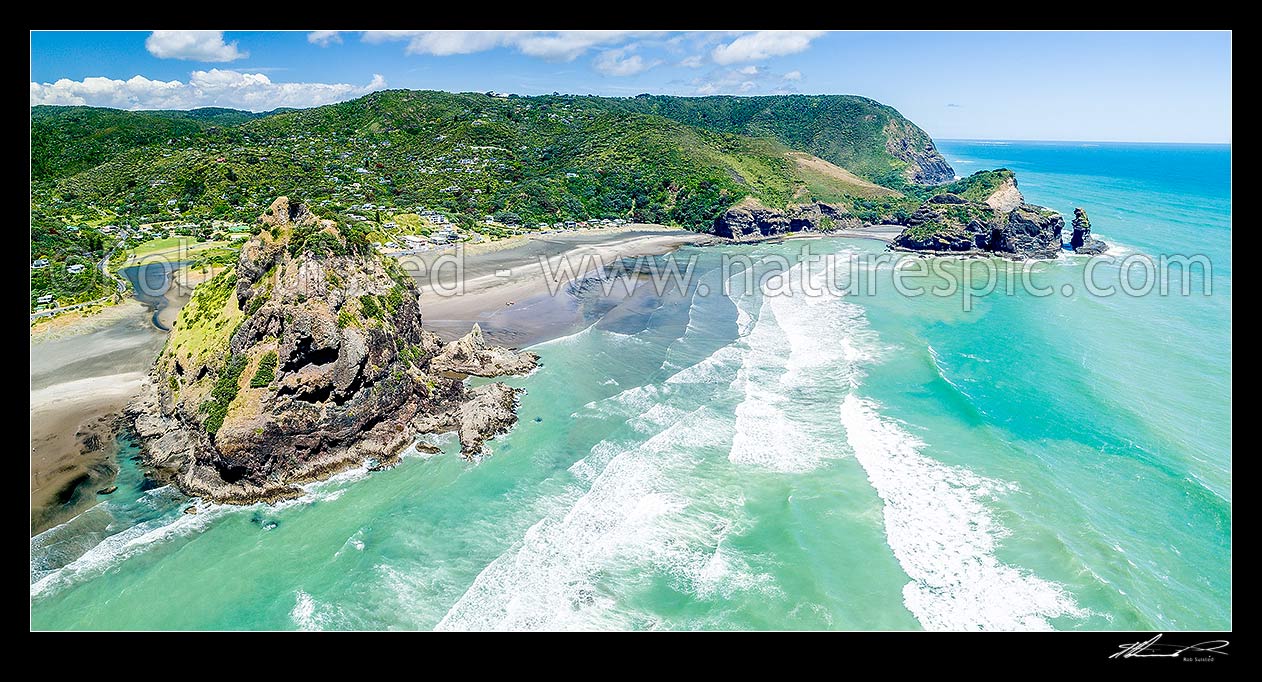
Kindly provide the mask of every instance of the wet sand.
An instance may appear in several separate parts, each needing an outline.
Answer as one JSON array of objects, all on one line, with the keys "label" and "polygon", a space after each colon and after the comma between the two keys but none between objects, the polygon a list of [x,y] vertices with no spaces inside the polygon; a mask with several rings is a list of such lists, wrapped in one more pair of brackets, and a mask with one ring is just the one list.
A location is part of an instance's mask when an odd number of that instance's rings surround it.
[{"label": "wet sand", "polygon": [[64,316],[32,328],[30,342],[30,399],[31,439],[30,482],[32,535],[71,518],[98,502],[97,490],[108,487],[117,470],[114,461],[115,419],[136,392],[168,336],[154,322],[169,328],[190,296],[192,287],[217,271],[191,273],[181,270],[174,274],[177,285],[170,287],[156,316],[149,306],[131,299],[87,317]]},{"label": "wet sand", "polygon": [[889,244],[904,230],[904,226],[891,224],[872,225],[872,226],[834,231],[827,236],[850,238],[872,239]]},{"label": "wet sand", "polygon": [[139,388],[140,382],[165,340],[165,334],[153,327],[147,307],[130,299],[96,318],[86,318],[68,326],[32,332],[30,344],[30,419],[31,437],[30,482],[32,534],[70,518],[96,502],[96,491],[113,478],[113,418]]},{"label": "wet sand", "polygon": [[[478,323],[492,342],[520,348],[568,333],[582,322],[578,304],[564,292],[566,283],[588,274],[602,263],[610,266],[620,258],[666,254],[684,245],[714,241],[709,235],[652,225],[632,225],[618,230],[589,230],[517,238],[505,246],[477,245],[466,250],[458,268],[449,261],[460,258],[455,249],[400,258],[407,271],[427,273],[419,278],[423,325],[448,340],[459,338]],[[570,264],[571,277],[562,276],[554,280],[548,273],[562,272],[563,259]],[[458,279],[463,279],[463,291],[445,296],[439,289],[453,290]],[[549,263],[547,271],[541,261],[541,257]]]}]

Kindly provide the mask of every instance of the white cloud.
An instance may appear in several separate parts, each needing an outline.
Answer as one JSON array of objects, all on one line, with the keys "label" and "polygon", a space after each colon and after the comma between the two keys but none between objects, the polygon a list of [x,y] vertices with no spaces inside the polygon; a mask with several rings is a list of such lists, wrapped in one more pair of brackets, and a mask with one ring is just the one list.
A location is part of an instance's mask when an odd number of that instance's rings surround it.
[{"label": "white cloud", "polygon": [[556,61],[571,61],[594,47],[618,44],[637,36],[659,33],[654,31],[431,31],[388,30],[362,32],[364,42],[377,43],[397,41],[407,41],[406,53],[442,56],[474,53],[502,47],[512,48],[526,55]]},{"label": "white cloud", "polygon": [[798,70],[782,74],[770,71],[762,67],[738,67],[716,68],[701,76],[693,78],[688,82],[692,94],[702,95],[723,94],[745,94],[749,95],[793,92],[790,83],[801,79],[802,75]]},{"label": "white cloud", "polygon": [[30,102],[32,106],[42,104],[102,106],[124,109],[187,109],[209,106],[218,106],[259,111],[265,111],[281,107],[305,108],[351,99],[385,87],[385,79],[378,73],[364,86],[340,83],[275,83],[262,73],[247,73],[231,70],[212,69],[208,71],[193,71],[187,83],[176,80],[160,81],[137,75],[126,81],[101,77],[89,77],[79,81],[61,79],[53,83],[30,83]]},{"label": "white cloud", "polygon": [[249,53],[238,50],[237,42],[225,43],[222,31],[186,31],[161,30],[152,32],[145,42],[146,49],[157,58],[189,60],[208,62],[227,62],[247,57]]},{"label": "white cloud", "polygon": [[698,68],[702,66],[703,62],[703,57],[700,55],[693,55],[681,60],[678,65],[687,68]]},{"label": "white cloud", "polygon": [[331,30],[310,31],[307,36],[308,42],[314,44],[324,47],[334,43],[342,43],[341,31]]},{"label": "white cloud", "polygon": [[603,74],[611,76],[631,76],[642,72],[660,64],[660,60],[647,62],[638,54],[628,54],[634,49],[634,45],[626,47],[606,50],[602,51],[592,62],[595,69]]},{"label": "white cloud", "polygon": [[717,64],[729,64],[762,60],[772,57],[798,53],[808,49],[813,40],[823,35],[825,31],[759,31],[754,33],[743,35],[729,43],[716,46],[710,55]]}]

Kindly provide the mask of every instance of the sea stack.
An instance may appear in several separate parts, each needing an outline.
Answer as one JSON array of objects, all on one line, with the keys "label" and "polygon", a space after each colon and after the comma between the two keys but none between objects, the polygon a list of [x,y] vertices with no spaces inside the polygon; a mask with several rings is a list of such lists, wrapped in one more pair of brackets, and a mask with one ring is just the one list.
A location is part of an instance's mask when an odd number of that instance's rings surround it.
[{"label": "sea stack", "polygon": [[476,328],[467,338],[449,345],[422,327],[418,292],[412,279],[392,260],[376,253],[359,230],[317,217],[304,205],[280,196],[260,219],[258,233],[243,246],[238,262],[199,287],[179,317],[141,395],[127,408],[150,468],[188,494],[223,503],[274,501],[300,495],[297,485],[367,461],[388,464],[421,433],[457,431],[466,457],[481,453],[483,442],[514,425],[518,391],[498,382],[470,389],[464,377],[525,373],[536,367],[537,355],[489,346]]},{"label": "sea stack", "polygon": [[1103,253],[1107,248],[1107,244],[1091,236],[1091,225],[1086,211],[1081,208],[1075,208],[1072,224],[1073,231],[1070,243],[1071,248],[1077,253],[1082,254],[1095,255]]}]

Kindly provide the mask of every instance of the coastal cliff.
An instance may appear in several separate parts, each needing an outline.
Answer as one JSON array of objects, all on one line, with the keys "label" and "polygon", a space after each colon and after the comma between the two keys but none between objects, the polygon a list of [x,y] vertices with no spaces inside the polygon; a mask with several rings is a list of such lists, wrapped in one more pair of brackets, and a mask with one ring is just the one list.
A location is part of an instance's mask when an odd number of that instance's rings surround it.
[{"label": "coastal cliff", "polygon": [[903,173],[903,179],[909,182],[926,185],[936,185],[954,180],[955,172],[936,148],[931,138],[922,130],[905,118],[892,118],[883,131],[886,138],[886,151],[894,157],[906,163]]},{"label": "coastal cliff", "polygon": [[463,381],[468,375],[491,376],[526,373],[537,365],[536,354],[488,346],[477,327],[465,338],[447,345],[423,327],[417,292],[413,281],[392,262],[374,253],[361,233],[315,216],[306,206],[280,196],[260,219],[262,230],[243,247],[237,264],[198,288],[178,319],[141,395],[127,409],[150,468],[188,494],[226,503],[273,501],[299,495],[297,485],[367,461],[388,464],[421,433],[458,432],[465,457],[479,454],[485,441],[514,425],[517,391],[497,382],[471,389]]}]

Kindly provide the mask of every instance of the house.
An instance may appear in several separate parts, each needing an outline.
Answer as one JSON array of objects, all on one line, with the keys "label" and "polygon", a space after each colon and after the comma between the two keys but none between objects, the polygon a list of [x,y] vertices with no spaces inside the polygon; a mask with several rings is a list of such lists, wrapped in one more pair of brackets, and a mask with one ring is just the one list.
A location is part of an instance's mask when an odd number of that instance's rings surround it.
[{"label": "house", "polygon": [[566,178],[577,178],[579,174],[572,172],[567,172],[565,175]]},{"label": "house", "polygon": [[396,223],[392,221],[387,221],[382,224],[382,228],[391,229],[398,227]]},{"label": "house", "polygon": [[564,226],[568,229],[573,229],[576,225],[575,221],[566,221]]},{"label": "house", "polygon": [[48,294],[37,297],[37,303],[41,305],[49,304],[53,301],[53,297],[51,294]]},{"label": "house", "polygon": [[411,247],[418,247],[426,243],[426,240],[422,237],[414,235],[404,235],[402,238],[407,245]]},{"label": "house", "polygon": [[536,226],[540,229],[547,229],[549,226],[549,224],[545,222],[541,222]]},{"label": "house", "polygon": [[484,219],[484,223],[488,225],[492,225],[496,222],[493,216],[489,215],[487,215]]},{"label": "house", "polygon": [[50,263],[47,258],[41,258],[32,262],[31,269],[40,269],[48,267]]},{"label": "house", "polygon": [[76,264],[68,267],[66,271],[70,274],[78,274],[84,271],[85,266],[81,264]]},{"label": "house", "polygon": [[75,232],[79,231],[80,227],[76,226],[67,225],[63,227],[68,231]]}]

